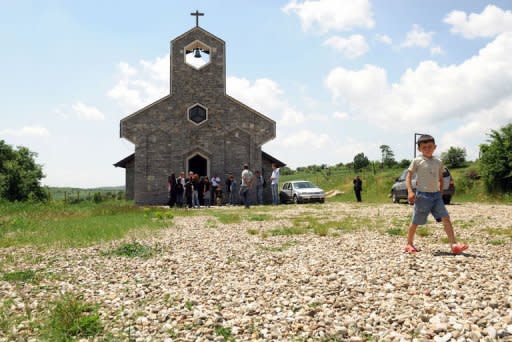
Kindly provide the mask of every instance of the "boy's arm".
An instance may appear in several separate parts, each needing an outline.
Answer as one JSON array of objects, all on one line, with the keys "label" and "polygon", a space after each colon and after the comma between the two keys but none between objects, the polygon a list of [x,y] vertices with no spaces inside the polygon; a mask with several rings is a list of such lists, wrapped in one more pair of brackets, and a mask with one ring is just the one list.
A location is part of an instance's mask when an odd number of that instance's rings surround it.
[{"label": "boy's arm", "polygon": [[443,176],[441,173],[439,176],[439,185],[440,191],[442,194],[443,190],[444,184]]},{"label": "boy's arm", "polygon": [[415,200],[415,194],[412,187],[412,172],[410,171],[408,171],[406,178],[406,183],[408,195],[408,200],[410,204],[413,204]]}]

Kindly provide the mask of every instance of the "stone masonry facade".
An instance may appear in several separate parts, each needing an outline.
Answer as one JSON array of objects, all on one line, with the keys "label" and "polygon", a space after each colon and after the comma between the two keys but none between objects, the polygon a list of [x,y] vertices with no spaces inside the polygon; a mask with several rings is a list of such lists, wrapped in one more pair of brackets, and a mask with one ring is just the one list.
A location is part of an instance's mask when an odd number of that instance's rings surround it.
[{"label": "stone masonry facade", "polygon": [[[162,204],[167,202],[167,177],[173,172],[178,176],[180,171],[188,172],[188,160],[197,155],[207,160],[208,176],[219,175],[223,182],[228,174],[233,173],[238,181],[243,166],[246,162],[252,171],[264,169],[261,146],[275,137],[276,125],[274,121],[226,94],[225,42],[199,27],[195,27],[172,41],[170,59],[170,94],[120,121],[120,136],[135,144],[135,157],[133,163],[127,165],[127,186],[137,204]],[[210,63],[198,69],[185,63],[185,48],[196,41],[209,48]],[[198,104],[207,110],[207,119],[198,124],[188,119],[188,109]],[[266,178],[270,175],[269,171],[264,170]]]}]

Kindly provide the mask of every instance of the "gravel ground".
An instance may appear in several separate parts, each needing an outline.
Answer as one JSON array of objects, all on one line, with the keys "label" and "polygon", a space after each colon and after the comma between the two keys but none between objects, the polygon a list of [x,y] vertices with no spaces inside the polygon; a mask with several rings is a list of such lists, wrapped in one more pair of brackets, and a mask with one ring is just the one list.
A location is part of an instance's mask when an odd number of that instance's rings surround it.
[{"label": "gravel ground", "polygon": [[[470,243],[470,249],[462,255],[453,256],[442,239],[445,235],[441,225],[430,222],[427,236],[415,238],[422,251],[415,255],[404,254],[405,236],[390,235],[390,228],[406,228],[412,209],[406,205],[378,205],[333,203],[322,205],[288,206],[276,208],[224,209],[230,213],[267,215],[263,221],[245,221],[235,224],[222,224],[205,210],[206,216],[175,217],[171,227],[155,232],[153,237],[138,237],[137,241],[156,248],[157,253],[148,259],[108,256],[102,253],[120,245],[120,241],[87,248],[35,251],[29,248],[0,249],[3,272],[31,269],[44,275],[37,284],[18,284],[0,280],[0,300],[10,300],[9,313],[21,316],[29,310],[34,312],[32,320],[41,319],[47,304],[65,292],[81,293],[87,301],[98,303],[105,333],[113,340],[162,341],[270,341],[361,341],[368,340],[465,341],[512,340],[512,207],[504,205],[472,204],[448,206],[459,240]],[[326,236],[310,233],[297,235],[271,236],[270,229],[292,226],[292,218],[309,218],[343,221]],[[1,341],[16,336],[36,340],[37,328],[26,319],[12,328],[11,337],[0,337]]]}]

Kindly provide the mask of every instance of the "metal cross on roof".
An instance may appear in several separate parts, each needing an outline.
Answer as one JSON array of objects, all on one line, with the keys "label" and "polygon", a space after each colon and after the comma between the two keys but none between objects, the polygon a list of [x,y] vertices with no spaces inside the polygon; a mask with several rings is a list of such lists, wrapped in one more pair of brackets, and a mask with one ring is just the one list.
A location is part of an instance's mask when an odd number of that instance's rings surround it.
[{"label": "metal cross on roof", "polygon": [[199,16],[204,16],[204,13],[200,13],[197,9],[196,12],[189,14],[196,17],[196,27],[200,26],[198,24]]}]

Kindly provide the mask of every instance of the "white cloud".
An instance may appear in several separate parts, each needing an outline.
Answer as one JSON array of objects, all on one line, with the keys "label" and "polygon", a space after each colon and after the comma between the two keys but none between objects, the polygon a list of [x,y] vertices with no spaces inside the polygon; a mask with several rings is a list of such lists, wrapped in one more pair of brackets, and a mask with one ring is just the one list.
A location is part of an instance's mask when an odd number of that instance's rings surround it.
[{"label": "white cloud", "polygon": [[[157,57],[154,61],[150,61],[142,60],[139,62],[143,67],[145,72],[148,72],[151,78],[157,80],[163,81],[165,82],[169,82],[170,72],[170,53],[162,57]],[[195,60],[202,60],[201,58],[197,58]]]},{"label": "white cloud", "polygon": [[385,69],[380,68],[372,65],[365,65],[363,69],[358,71],[352,71],[339,67],[332,70],[327,77],[325,82],[327,87],[331,92],[335,100],[339,98],[346,99],[349,103],[357,105],[367,103],[369,99],[379,98],[388,92],[387,87],[387,77]]},{"label": "white cloud", "polygon": [[282,99],[284,93],[275,81],[266,78],[258,79],[252,83],[245,78],[227,77],[227,93],[241,102],[270,117],[274,118],[278,118],[278,125],[294,125],[302,123],[305,119],[305,114],[295,108],[286,101]]},{"label": "white cloud", "polygon": [[99,120],[104,120],[105,118],[104,114],[95,107],[85,105],[85,104],[81,102],[77,102],[71,106],[74,111],[76,116],[81,119],[88,120],[96,121]]},{"label": "white cloud", "polygon": [[346,120],[350,117],[349,116],[346,112],[334,112],[332,116],[333,116],[333,118],[340,120]]},{"label": "white cloud", "polygon": [[473,160],[477,158],[479,152],[478,143],[484,143],[488,138],[487,134],[493,129],[501,127],[512,122],[512,96],[511,96],[491,107],[470,114],[459,127],[452,131],[445,133],[442,137],[441,141],[446,150],[451,146],[467,146],[469,142],[476,142],[468,145],[473,146],[467,150],[468,159]]},{"label": "white cloud", "polygon": [[128,63],[124,62],[120,62],[118,66],[122,75],[128,78],[136,75],[137,74],[137,70],[129,65]]},{"label": "white cloud", "polygon": [[493,37],[501,33],[508,32],[512,32],[512,11],[508,10],[504,11],[500,8],[494,5],[487,5],[483,11],[480,14],[472,13],[468,15],[462,11],[452,11],[444,18],[444,22],[452,26],[450,31],[455,34],[459,34],[466,38],[471,39],[479,37]]},{"label": "white cloud", "polygon": [[330,140],[328,135],[324,133],[319,134],[305,129],[303,129],[289,135],[281,141],[285,147],[291,147],[295,148],[302,147],[308,147],[312,146],[316,148],[323,148],[327,146]]},{"label": "white cloud", "polygon": [[259,111],[264,114],[282,110],[286,106],[281,99],[283,92],[275,81],[265,78],[258,79],[252,83],[248,79],[229,76],[227,79],[226,92],[233,97],[247,105]]},{"label": "white cloud", "polygon": [[431,55],[436,55],[443,54],[444,52],[440,46],[435,46],[431,47],[430,51]]},{"label": "white cloud", "polygon": [[375,37],[376,40],[385,44],[390,45],[392,44],[392,40],[388,35],[382,34],[376,34]]},{"label": "white cloud", "polygon": [[[439,123],[452,119],[468,117],[474,113],[481,113],[512,97],[512,33],[506,33],[499,36],[485,47],[476,55],[458,65],[441,66],[432,61],[424,61],[415,69],[408,69],[396,84],[388,84],[386,70],[368,64],[362,70],[353,71],[338,67],[332,70],[326,78],[325,83],[335,102],[343,100],[349,104],[353,112],[378,124],[396,127],[409,127],[430,123]],[[506,114],[503,108],[502,116]]]},{"label": "white cloud", "polygon": [[107,95],[115,100],[128,111],[135,111],[155,101],[169,93],[169,79],[170,75],[169,54],[165,56],[159,57],[152,61],[141,60],[137,67],[129,65],[128,63],[122,62],[118,64],[119,74],[119,79],[116,85],[109,90]]},{"label": "white cloud", "polygon": [[282,117],[280,121],[281,124],[287,125],[300,124],[304,122],[305,118],[304,114],[301,112],[289,107],[288,107],[284,109],[284,112]]},{"label": "white cloud", "polygon": [[434,32],[425,32],[419,25],[415,24],[411,30],[407,34],[405,40],[401,45],[403,47],[412,47],[416,46],[424,48],[427,48],[431,43]]},{"label": "white cloud", "polygon": [[17,137],[45,137],[50,136],[48,129],[43,126],[36,125],[34,126],[25,126],[20,129],[7,129],[0,131],[0,135],[3,135]]},{"label": "white cloud", "polygon": [[356,27],[371,28],[375,25],[371,5],[368,0],[354,0],[350,1],[330,0],[308,0],[302,1],[296,0],[292,0],[281,9],[287,14],[294,13],[300,18],[303,31],[317,30],[323,33],[327,32],[331,30],[338,31],[348,31]]},{"label": "white cloud", "polygon": [[331,37],[322,43],[342,52],[345,57],[352,59],[363,55],[367,52],[369,48],[364,36],[356,34],[358,35],[352,35],[347,38],[336,36]]}]

